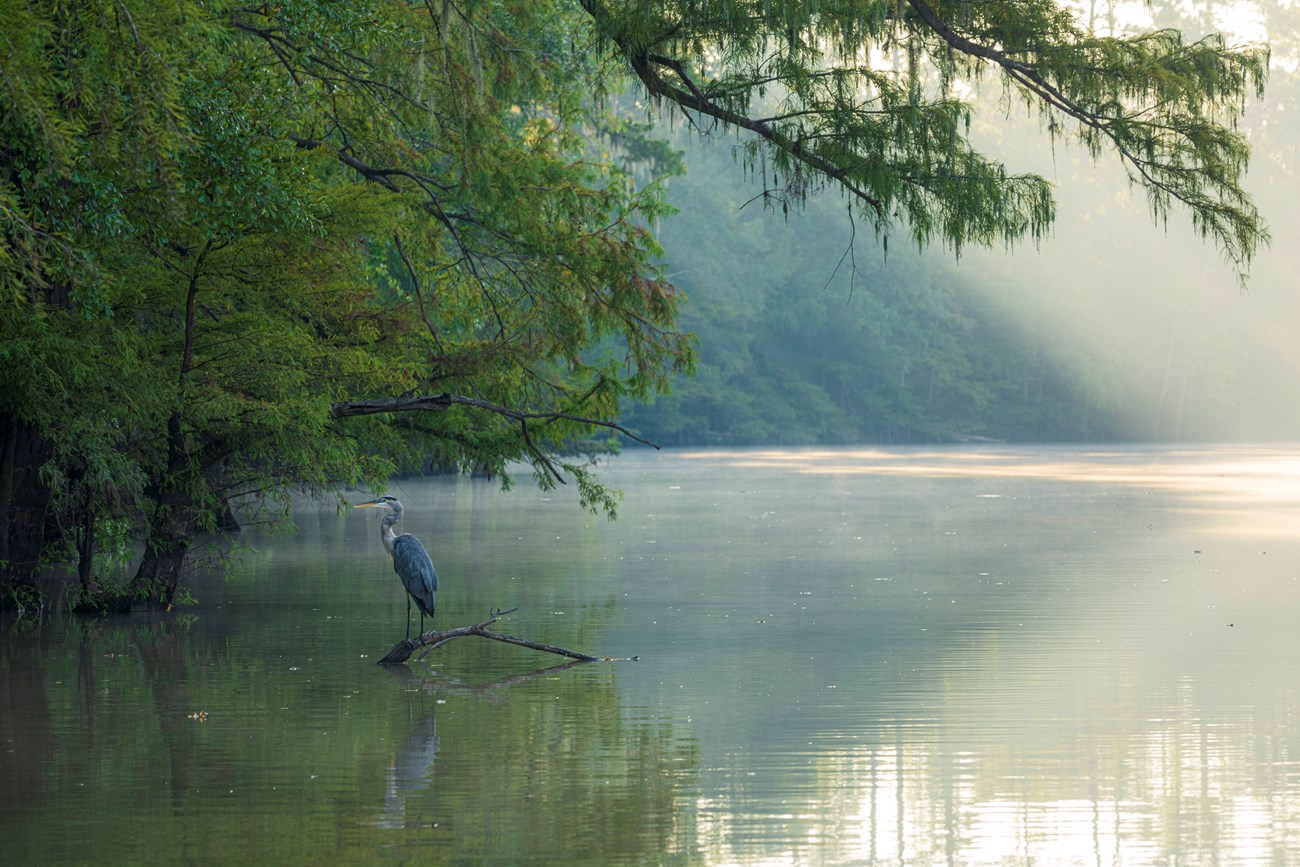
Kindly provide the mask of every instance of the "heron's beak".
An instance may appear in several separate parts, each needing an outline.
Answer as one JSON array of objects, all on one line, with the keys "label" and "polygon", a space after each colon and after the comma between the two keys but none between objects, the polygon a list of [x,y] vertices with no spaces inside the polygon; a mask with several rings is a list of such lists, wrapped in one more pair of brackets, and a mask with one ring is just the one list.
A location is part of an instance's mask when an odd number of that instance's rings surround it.
[{"label": "heron's beak", "polygon": [[380,501],[373,501],[357,505],[353,508],[358,509],[381,506],[381,505],[386,505]]}]

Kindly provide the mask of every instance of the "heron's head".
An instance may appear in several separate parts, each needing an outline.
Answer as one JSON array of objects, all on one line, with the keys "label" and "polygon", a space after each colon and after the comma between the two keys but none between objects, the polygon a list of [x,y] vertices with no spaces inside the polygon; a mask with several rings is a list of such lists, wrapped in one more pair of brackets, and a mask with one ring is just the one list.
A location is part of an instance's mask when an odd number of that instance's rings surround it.
[{"label": "heron's head", "polygon": [[402,510],[400,502],[394,497],[390,495],[385,495],[373,500],[353,507],[358,509],[384,506],[388,507],[393,514],[400,515]]}]

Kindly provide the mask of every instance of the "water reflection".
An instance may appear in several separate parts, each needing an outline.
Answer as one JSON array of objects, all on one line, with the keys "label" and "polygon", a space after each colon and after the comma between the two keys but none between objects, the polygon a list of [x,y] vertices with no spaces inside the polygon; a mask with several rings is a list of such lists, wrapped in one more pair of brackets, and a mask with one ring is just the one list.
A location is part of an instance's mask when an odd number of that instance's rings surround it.
[{"label": "water reflection", "polygon": [[1062,755],[1033,739],[970,746],[964,720],[942,719],[879,720],[857,735],[865,744],[814,743],[804,780],[775,770],[732,770],[730,783],[698,803],[703,847],[712,863],[805,863],[998,865],[1009,864],[1093,865],[1242,864],[1289,864],[1296,854],[1300,799],[1293,777],[1292,754],[1296,745],[1293,734],[1280,742],[1269,733],[1277,721],[1248,718],[1208,720],[1185,683],[1178,690],[1186,703],[1116,739],[1101,731],[1059,731],[1069,745]]},{"label": "water reflection", "polygon": [[22,810],[41,810],[46,802],[42,775],[56,749],[49,695],[49,683],[44,662],[50,651],[50,639],[32,626],[10,622],[0,629],[0,695],[4,697],[8,709],[0,715],[0,785],[0,828],[4,823],[4,816],[16,815]]},{"label": "water reflection", "polygon": [[[702,733],[704,772],[698,811],[703,852],[712,863],[1007,864],[1300,863],[1297,730],[1300,635],[1296,632],[1300,455],[1284,449],[1086,451],[997,449],[700,452],[682,455],[691,468],[678,472],[671,459],[648,462],[649,498],[639,521],[641,543],[626,541],[618,555],[649,581],[678,572],[685,559],[661,555],[649,540],[672,539],[675,549],[723,551],[704,588],[694,581],[674,594],[664,685]],[[691,634],[720,630],[739,641],[742,657],[706,660]],[[671,672],[685,663],[714,670],[708,691]],[[748,688],[717,692],[728,677]],[[646,629],[663,632],[662,612]]]},{"label": "water reflection", "polygon": [[1023,746],[1004,755],[944,748],[942,729],[900,721],[891,729],[877,733],[882,743],[837,758],[833,774],[844,812],[830,823],[806,829],[822,853],[828,840],[845,840],[835,860],[865,860],[871,863],[1044,864],[1289,863],[1288,852],[1294,853],[1298,797],[1294,788],[1257,790],[1253,769],[1261,768],[1253,751],[1269,747],[1256,742],[1255,721],[1215,722],[1202,718],[1184,684],[1184,702],[1170,718],[1150,721],[1119,754],[1104,750],[1093,757],[1090,773],[1077,777],[1078,769],[1063,762],[1037,759]]},{"label": "water reflection", "polygon": [[681,810],[694,766],[690,744],[676,735],[670,723],[629,719],[621,708],[612,671],[564,665],[514,674],[529,658],[470,647],[441,658],[439,667],[385,671],[348,638],[355,627],[363,650],[388,633],[362,609],[338,622],[330,615],[262,620],[238,600],[243,589],[237,581],[213,607],[191,620],[127,617],[21,625],[11,619],[0,623],[0,681],[7,703],[0,720],[0,831],[11,863],[122,863],[146,861],[341,863],[375,860],[563,860],[570,851],[589,863],[643,863],[675,849],[673,816]]},{"label": "water reflection", "polygon": [[555,676],[561,672],[585,664],[578,660],[501,679],[488,683],[470,683],[462,679],[414,669],[405,665],[383,666],[383,670],[400,686],[408,697],[409,730],[389,763],[385,777],[383,804],[376,821],[378,827],[389,829],[426,826],[438,828],[437,818],[423,814],[420,803],[434,784],[433,773],[435,763],[442,746],[437,727],[435,706],[447,704],[447,696],[460,695],[496,703],[504,700],[503,691],[513,686]]},{"label": "water reflection", "polygon": [[612,525],[531,490],[504,495],[476,479],[410,483],[397,492],[439,565],[439,626],[476,622],[489,608],[520,606],[510,631],[604,657],[640,656],[641,662],[566,666],[496,642],[461,638],[420,664],[387,671],[373,663],[402,633],[406,601],[370,525],[312,503],[298,508],[299,536],[247,539],[256,550],[236,578],[205,577],[189,620],[134,618],[0,626],[0,831],[14,863],[159,860],[316,862],[1089,865],[1300,864],[1300,543],[1300,453],[1281,449],[1083,451],[994,449],[630,454],[608,468],[610,482],[626,489],[621,521]]},{"label": "water reflection", "polygon": [[390,829],[407,827],[407,800],[427,790],[432,783],[432,771],[441,745],[437,731],[436,716],[432,708],[423,709],[412,723],[410,730],[388,767],[385,779],[383,806],[378,822],[378,827]]}]

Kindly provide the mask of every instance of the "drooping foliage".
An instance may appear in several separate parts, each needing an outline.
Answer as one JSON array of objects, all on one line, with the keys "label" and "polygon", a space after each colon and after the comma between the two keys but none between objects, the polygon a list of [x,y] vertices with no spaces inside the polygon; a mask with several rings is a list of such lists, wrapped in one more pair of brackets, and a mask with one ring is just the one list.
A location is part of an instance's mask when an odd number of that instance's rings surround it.
[{"label": "drooping foliage", "polygon": [[953,248],[1039,238],[1052,222],[1054,207],[1049,185],[1042,177],[1014,173],[970,143],[971,105],[959,98],[964,85],[996,78],[1005,86],[1008,108],[1019,104],[1040,115],[1048,134],[1079,138],[1095,156],[1116,155],[1147,194],[1154,217],[1164,219],[1176,203],[1188,207],[1200,232],[1214,240],[1230,260],[1244,268],[1268,234],[1241,182],[1249,153],[1248,143],[1234,128],[1248,98],[1261,94],[1269,57],[1266,46],[1230,47],[1217,35],[1188,44],[1176,29],[1124,34],[1097,31],[1056,0],[1018,2],[759,0],[643,4],[630,0],[582,0],[652,96],[690,109],[700,120],[748,131],[748,164],[781,207],[803,201],[809,192],[836,183],[856,200],[862,213],[883,233],[903,228],[919,246],[938,240]]},{"label": "drooping foliage", "polygon": [[[543,485],[576,474],[584,501],[612,508],[614,499],[579,469],[566,474],[550,454],[592,430],[582,419],[613,419],[622,396],[649,393],[692,360],[689,340],[672,329],[676,297],[649,262],[659,249],[645,227],[663,208],[653,185],[638,189],[613,161],[594,155],[589,138],[605,121],[589,94],[602,72],[564,31],[564,17],[545,4],[463,10],[392,3],[285,3],[258,7],[178,2],[174,4],[84,3],[34,11],[23,6],[7,24],[10,41],[24,48],[2,75],[13,87],[1,120],[7,142],[0,210],[5,217],[3,338],[5,435],[15,450],[0,497],[22,517],[4,528],[13,544],[0,557],[28,569],[39,555],[71,560],[68,546],[81,542],[83,585],[92,585],[95,524],[124,518],[140,526],[148,542],[129,592],[168,602],[196,532],[217,527],[233,498],[255,496],[282,509],[291,490],[380,483],[395,470],[461,466],[501,473],[509,460],[531,460]],[[406,395],[455,395],[421,413],[377,412],[365,400]]]},{"label": "drooping foliage", "polygon": [[1116,151],[1150,193],[1158,216],[1178,201],[1243,265],[1266,234],[1237,183],[1246,152],[1230,121],[1261,76],[1262,53],[1206,42],[1186,47],[1173,35],[1093,38],[1050,2],[981,4],[691,3],[399,2],[395,0],[232,2],[97,0],[52,4],[0,1],[0,443],[0,554],[10,587],[22,587],[42,560],[76,562],[84,593],[102,576],[100,535],[133,529],[144,542],[142,560],[124,582],[129,595],[169,603],[198,534],[228,521],[231,500],[252,498],[282,516],[289,492],[378,484],[395,470],[453,466],[504,473],[510,461],[527,461],[543,486],[575,478],[583,504],[612,511],[616,499],[585,472],[554,457],[594,431],[616,431],[620,400],[653,395],[694,362],[691,339],[675,327],[680,296],[653,264],[660,251],[649,229],[666,211],[658,186],[637,179],[674,169],[672,150],[646,140],[643,125],[610,116],[606,101],[628,80],[662,105],[748,132],[747,163],[774,202],[795,203],[821,183],[838,183],[884,237],[900,227],[919,243],[991,244],[1040,235],[1053,215],[1045,181],[1009,172],[965,140],[969,108],[954,96],[957,78],[995,74],[1044,113],[1053,134],[1069,121],[1092,147]]}]

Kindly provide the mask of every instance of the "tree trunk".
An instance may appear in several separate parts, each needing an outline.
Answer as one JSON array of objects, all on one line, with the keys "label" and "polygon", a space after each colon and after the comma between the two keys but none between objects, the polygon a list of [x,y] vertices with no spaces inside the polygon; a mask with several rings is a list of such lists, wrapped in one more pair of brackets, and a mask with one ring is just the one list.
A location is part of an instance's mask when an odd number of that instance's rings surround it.
[{"label": "tree trunk", "polygon": [[[171,606],[194,535],[198,511],[198,502],[188,484],[197,484],[200,460],[189,454],[179,411],[172,411],[167,424],[168,464],[154,485],[156,506],[150,519],[144,557],[129,586],[134,598],[144,598],[150,607],[167,609]],[[178,379],[179,391],[183,403],[187,379],[193,363],[196,334],[196,301],[205,258],[215,245],[211,238],[196,258],[191,272],[186,296],[183,349]]]},{"label": "tree trunk", "polygon": [[0,413],[0,608],[16,606],[19,594],[30,597],[36,593],[35,573],[45,544],[47,515],[52,493],[39,477],[39,469],[52,455],[50,444],[40,435],[35,426],[6,413]]},{"label": "tree trunk", "polygon": [[133,598],[145,599],[150,607],[166,609],[171,605],[194,533],[196,505],[193,495],[183,487],[182,479],[188,462],[179,416],[173,414],[168,423],[169,462],[166,471],[154,486],[156,505],[149,524],[144,557],[128,587]]},{"label": "tree trunk", "polygon": [[82,508],[82,519],[81,536],[78,551],[78,575],[82,590],[83,596],[91,594],[94,577],[94,561],[96,521],[93,497],[86,491]]},{"label": "tree trunk", "polygon": [[[173,601],[192,540],[191,522],[184,517],[190,510],[188,506],[179,502],[159,502],[150,523],[148,539],[143,559],[131,581],[129,589],[134,598],[145,599],[150,607],[167,609]],[[167,500],[180,500],[176,496]]]}]

